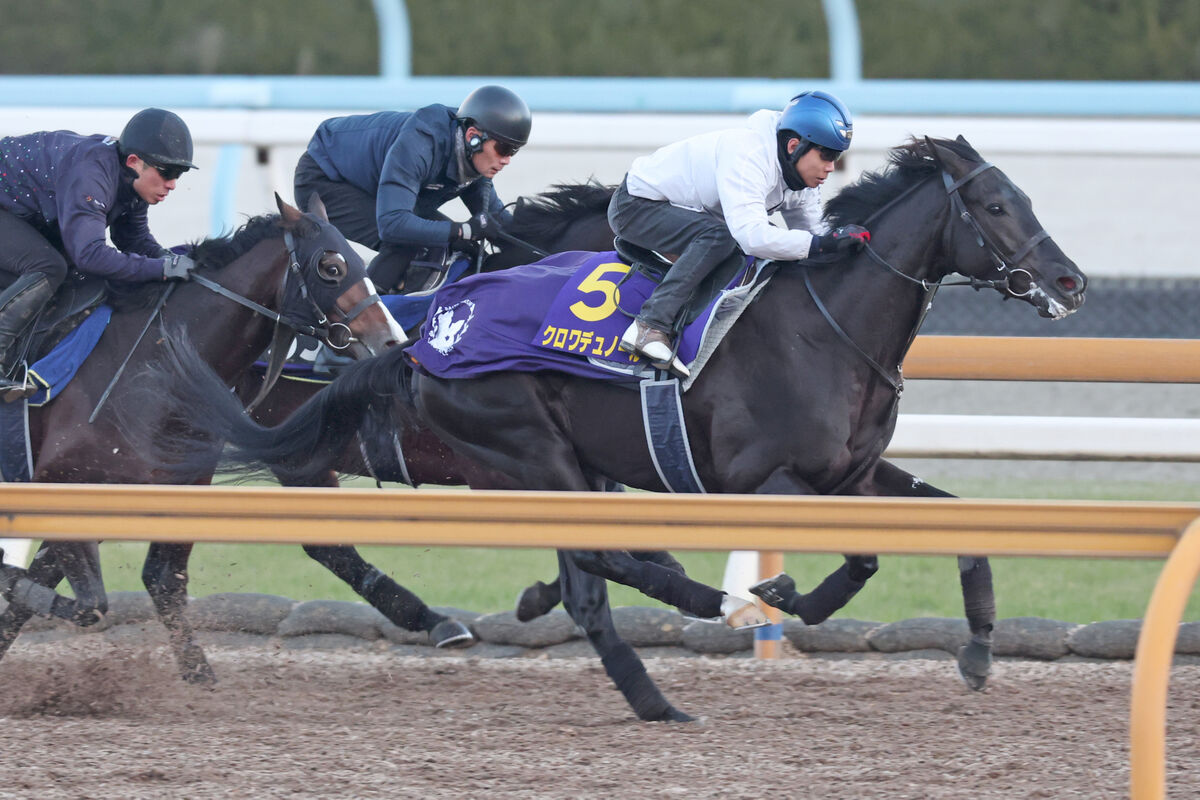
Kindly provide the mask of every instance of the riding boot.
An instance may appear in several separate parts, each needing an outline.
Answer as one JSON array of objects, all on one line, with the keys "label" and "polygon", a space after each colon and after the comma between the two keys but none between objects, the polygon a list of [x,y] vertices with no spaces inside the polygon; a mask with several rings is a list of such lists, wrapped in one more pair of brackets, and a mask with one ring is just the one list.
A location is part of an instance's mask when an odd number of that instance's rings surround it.
[{"label": "riding boot", "polygon": [[22,373],[21,380],[14,380],[9,376],[13,370],[21,335],[40,312],[55,290],[49,280],[41,273],[23,274],[10,286],[0,294],[0,395],[6,403],[35,393],[36,388],[27,382],[27,376]]}]

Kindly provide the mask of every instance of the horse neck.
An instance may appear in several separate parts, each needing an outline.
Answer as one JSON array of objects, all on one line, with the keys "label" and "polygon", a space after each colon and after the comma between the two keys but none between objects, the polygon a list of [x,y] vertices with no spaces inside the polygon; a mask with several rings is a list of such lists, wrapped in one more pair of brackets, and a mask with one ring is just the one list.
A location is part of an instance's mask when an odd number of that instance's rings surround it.
[{"label": "horse neck", "polygon": [[[872,248],[879,257],[913,280],[907,280],[876,261],[865,250],[841,265],[809,269],[813,288],[834,319],[856,344],[879,363],[890,367],[900,364],[925,311],[927,290],[916,281],[935,282],[946,274],[941,237],[950,211],[939,181],[927,180],[877,219],[868,220]],[[813,303],[802,285],[799,290],[807,296],[801,300],[805,307]]]},{"label": "horse neck", "polygon": [[[274,323],[268,318],[205,287],[193,284],[194,296],[202,297],[187,314],[188,335],[200,355],[224,380],[230,381],[254,363],[270,343]],[[272,311],[279,311],[281,296],[280,288],[290,258],[282,240],[272,238],[260,242],[220,270],[212,279],[228,289]]]}]

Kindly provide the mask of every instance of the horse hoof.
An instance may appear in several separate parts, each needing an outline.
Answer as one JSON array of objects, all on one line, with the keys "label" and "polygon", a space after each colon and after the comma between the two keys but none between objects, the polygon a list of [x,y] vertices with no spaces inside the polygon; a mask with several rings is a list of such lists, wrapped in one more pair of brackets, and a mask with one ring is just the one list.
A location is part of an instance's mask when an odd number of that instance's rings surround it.
[{"label": "horse hoof", "polygon": [[754,603],[728,594],[722,602],[721,609],[726,625],[735,630],[744,630],[764,627],[772,623]]},{"label": "horse hoof", "polygon": [[767,604],[776,608],[781,608],[788,598],[795,594],[795,584],[793,579],[785,573],[781,573],[773,577],[759,582],[749,588],[750,593],[760,598]]},{"label": "horse hoof", "polygon": [[968,687],[976,692],[985,689],[990,672],[992,657],[990,646],[973,641],[959,649],[958,656],[958,668],[960,676]]},{"label": "horse hoof", "polygon": [[517,600],[515,614],[518,621],[523,622],[528,622],[549,612],[552,606],[548,607],[544,596],[546,585],[540,580],[522,591]]},{"label": "horse hoof", "polygon": [[694,723],[699,721],[697,719],[671,706],[660,720],[665,722],[688,723]]},{"label": "horse hoof", "polygon": [[185,683],[200,686],[212,686],[217,682],[215,674],[200,647],[193,645],[185,648],[180,658],[180,664],[181,676]]},{"label": "horse hoof", "polygon": [[453,619],[445,619],[437,624],[429,633],[430,641],[435,648],[458,648],[470,646],[475,643],[475,638],[469,629],[460,621]]},{"label": "horse hoof", "polygon": [[191,668],[186,668],[181,671],[181,676],[185,683],[197,686],[212,686],[216,684],[217,680],[211,667],[206,661]]}]

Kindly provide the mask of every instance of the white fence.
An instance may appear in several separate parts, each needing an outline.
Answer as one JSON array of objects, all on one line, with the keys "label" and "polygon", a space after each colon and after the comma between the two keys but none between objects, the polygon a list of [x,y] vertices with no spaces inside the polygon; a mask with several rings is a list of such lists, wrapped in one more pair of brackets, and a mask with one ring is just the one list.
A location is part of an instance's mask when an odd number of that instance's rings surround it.
[{"label": "white fence", "polygon": [[[886,151],[912,134],[951,137],[962,134],[1032,197],[1040,219],[1062,247],[1090,276],[1192,276],[1200,274],[1188,237],[1159,235],[1158,231],[1182,229],[1190,222],[1184,211],[1194,206],[1193,189],[1200,176],[1200,119],[1112,119],[925,116],[861,116],[856,120],[855,145],[826,194],[863,172],[884,167]],[[163,243],[193,240],[253,214],[273,211],[273,191],[291,200],[293,166],[321,120],[350,111],[219,110],[178,108],[194,132],[200,170],[182,178],[174,196],[152,210],[151,226]],[[496,180],[497,192],[505,200],[545,191],[551,184],[596,178],[605,183],[618,183],[632,159],[682,136],[741,123],[743,115],[537,113],[531,143]],[[49,129],[118,133],[135,108],[72,108],[0,107],[0,136]]]}]

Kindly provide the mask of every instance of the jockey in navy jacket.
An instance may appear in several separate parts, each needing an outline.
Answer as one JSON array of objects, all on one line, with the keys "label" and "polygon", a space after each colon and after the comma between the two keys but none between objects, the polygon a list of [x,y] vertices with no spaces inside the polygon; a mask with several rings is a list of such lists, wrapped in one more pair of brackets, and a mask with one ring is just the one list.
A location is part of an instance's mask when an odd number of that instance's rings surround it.
[{"label": "jockey in navy jacket", "polygon": [[438,207],[459,196],[472,214],[484,210],[479,194],[485,190],[489,200],[486,210],[501,223],[512,219],[492,189],[492,180],[482,177],[456,157],[455,141],[460,131],[455,109],[442,105],[432,105],[413,112],[384,111],[376,114],[329,119],[320,125],[306,150],[330,179],[344,181],[376,198],[376,219],[380,239],[385,242],[445,247],[453,236],[453,223],[438,216]]},{"label": "jockey in navy jacket", "polygon": [[[349,239],[379,252],[368,272],[382,292],[402,287],[409,262],[427,249],[472,251],[485,237],[512,221],[501,200],[495,195],[492,179],[527,141],[532,119],[526,104],[512,92],[500,86],[484,86],[472,92],[458,109],[436,103],[411,112],[388,111],[329,119],[320,124],[295,170],[296,202],[304,209],[313,193],[319,194],[334,225]],[[473,216],[465,222],[452,222],[437,209],[457,196]]]}]

